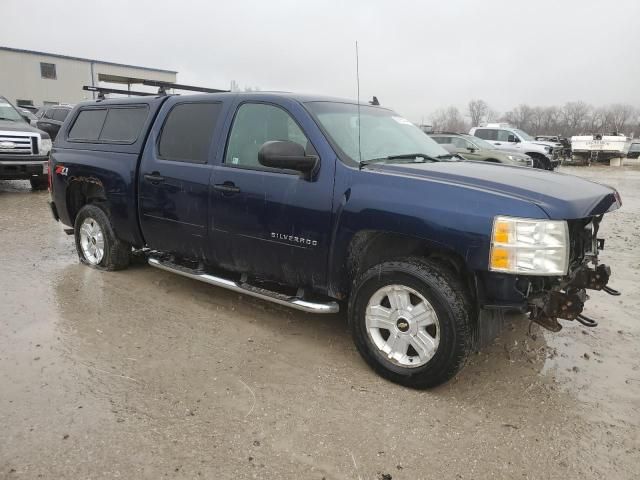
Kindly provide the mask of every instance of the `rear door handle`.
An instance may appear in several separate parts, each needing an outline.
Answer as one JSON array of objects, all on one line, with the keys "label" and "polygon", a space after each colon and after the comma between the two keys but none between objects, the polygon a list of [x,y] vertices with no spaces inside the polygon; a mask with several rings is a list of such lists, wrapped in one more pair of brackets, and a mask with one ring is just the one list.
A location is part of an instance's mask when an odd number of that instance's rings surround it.
[{"label": "rear door handle", "polygon": [[236,185],[231,182],[226,182],[222,184],[217,184],[213,185],[213,189],[217,191],[223,192],[225,194],[229,194],[238,193],[241,191],[239,187],[235,186]]},{"label": "rear door handle", "polygon": [[160,172],[153,172],[149,174],[144,174],[144,179],[154,184],[158,184],[164,182],[165,178],[158,173]]}]

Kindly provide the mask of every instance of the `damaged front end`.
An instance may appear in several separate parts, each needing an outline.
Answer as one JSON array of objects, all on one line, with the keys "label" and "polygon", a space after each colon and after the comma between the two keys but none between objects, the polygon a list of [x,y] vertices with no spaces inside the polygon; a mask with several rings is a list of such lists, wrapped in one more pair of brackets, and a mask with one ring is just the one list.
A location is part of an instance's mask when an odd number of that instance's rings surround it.
[{"label": "damaged front end", "polygon": [[569,221],[570,253],[568,275],[561,277],[541,277],[531,279],[526,297],[531,320],[552,331],[557,332],[562,328],[557,319],[576,320],[587,327],[597,327],[597,322],[583,314],[584,304],[589,298],[587,290],[601,290],[612,295],[621,295],[618,291],[608,286],[611,273],[610,267],[599,263],[598,254],[604,247],[604,240],[596,238],[603,215],[599,215],[591,218]]}]

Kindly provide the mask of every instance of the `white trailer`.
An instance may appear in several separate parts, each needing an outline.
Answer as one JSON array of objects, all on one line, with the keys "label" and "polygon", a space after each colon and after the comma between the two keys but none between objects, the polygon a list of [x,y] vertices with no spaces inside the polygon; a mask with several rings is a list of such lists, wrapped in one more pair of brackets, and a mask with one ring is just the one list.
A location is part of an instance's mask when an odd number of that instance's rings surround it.
[{"label": "white trailer", "polygon": [[576,162],[589,164],[593,162],[608,161],[614,158],[623,158],[625,155],[628,138],[623,134],[609,135],[595,134],[597,135],[583,135],[571,137],[572,161]]}]

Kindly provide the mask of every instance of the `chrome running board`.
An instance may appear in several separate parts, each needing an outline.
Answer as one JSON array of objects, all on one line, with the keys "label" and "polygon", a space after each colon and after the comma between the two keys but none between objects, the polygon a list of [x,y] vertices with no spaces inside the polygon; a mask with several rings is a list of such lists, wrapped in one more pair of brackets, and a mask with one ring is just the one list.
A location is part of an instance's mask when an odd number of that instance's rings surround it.
[{"label": "chrome running board", "polygon": [[297,297],[293,297],[268,290],[205,273],[200,272],[166,261],[157,258],[149,257],[148,264],[154,267],[181,275],[196,280],[237,292],[306,312],[313,313],[330,314],[339,312],[339,306],[337,302],[331,301],[324,303],[309,302]]}]

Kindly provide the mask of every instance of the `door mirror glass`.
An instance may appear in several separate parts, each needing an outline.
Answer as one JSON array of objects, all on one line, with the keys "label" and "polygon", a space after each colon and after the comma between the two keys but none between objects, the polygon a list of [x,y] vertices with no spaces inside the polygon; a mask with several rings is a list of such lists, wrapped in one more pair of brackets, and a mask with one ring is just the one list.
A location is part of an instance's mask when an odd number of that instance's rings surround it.
[{"label": "door mirror glass", "polygon": [[518,143],[521,141],[515,135],[511,134],[510,134],[507,141],[510,143]]},{"label": "door mirror glass", "polygon": [[258,160],[260,164],[266,167],[282,169],[295,170],[305,174],[309,174],[314,171],[318,162],[318,157],[311,155],[306,155],[304,147],[298,143],[291,141],[274,140],[265,142],[260,148],[258,152]]}]

